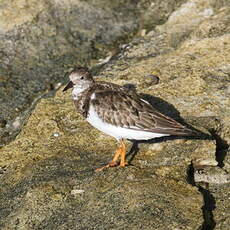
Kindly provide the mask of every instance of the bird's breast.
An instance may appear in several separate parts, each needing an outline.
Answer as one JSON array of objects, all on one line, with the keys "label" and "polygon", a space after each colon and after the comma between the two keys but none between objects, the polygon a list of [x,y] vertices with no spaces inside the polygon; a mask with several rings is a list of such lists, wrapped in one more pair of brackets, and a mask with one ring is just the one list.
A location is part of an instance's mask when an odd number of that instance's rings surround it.
[{"label": "bird's breast", "polygon": [[77,88],[78,87],[74,88],[73,92],[72,93],[74,103],[77,110],[77,112],[78,112],[84,116],[84,117],[88,117],[87,116],[88,111],[89,103],[88,91],[79,87]]}]

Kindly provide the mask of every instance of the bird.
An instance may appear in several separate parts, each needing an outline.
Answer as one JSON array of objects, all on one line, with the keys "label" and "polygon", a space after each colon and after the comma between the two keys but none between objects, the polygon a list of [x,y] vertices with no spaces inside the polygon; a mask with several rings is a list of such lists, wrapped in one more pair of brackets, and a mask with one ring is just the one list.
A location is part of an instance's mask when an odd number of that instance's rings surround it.
[{"label": "bird", "polygon": [[112,160],[103,166],[96,169],[97,172],[107,168],[117,166],[124,167],[129,164],[126,160],[126,148],[125,141],[128,140],[135,141],[146,140],[173,135],[180,136],[194,136],[194,131],[171,118],[161,113],[148,102],[139,96],[136,92],[136,90],[127,90],[127,88],[116,84],[104,81],[96,81],[87,67],[75,67],[69,74],[69,83],[64,87],[63,92],[71,88],[72,88],[72,96],[77,112],[81,114],[92,126],[108,135],[112,136],[119,142],[119,146],[115,152]]}]

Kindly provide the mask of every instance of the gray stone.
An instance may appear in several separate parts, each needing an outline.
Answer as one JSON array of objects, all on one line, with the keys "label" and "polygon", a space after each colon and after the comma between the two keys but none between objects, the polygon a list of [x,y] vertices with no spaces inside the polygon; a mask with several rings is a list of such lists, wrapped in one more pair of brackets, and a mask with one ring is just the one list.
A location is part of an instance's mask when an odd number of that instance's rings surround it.
[{"label": "gray stone", "polygon": [[[128,44],[121,46],[120,52],[103,63],[103,68],[97,72],[97,79],[115,82],[144,97],[160,111],[207,134],[212,135],[212,139],[204,135],[200,137],[180,139],[170,138],[139,144],[130,153],[129,158],[131,165],[123,169],[113,168],[97,173],[92,170],[109,161],[116,147],[116,141],[91,127],[75,110],[69,93],[63,94],[60,88],[54,97],[44,98],[38,103],[21,132],[14,141],[1,148],[0,169],[0,228],[5,229],[160,229],[229,229],[229,154],[228,150],[230,137],[229,104],[228,84],[229,78],[228,67],[230,59],[230,29],[228,21],[229,10],[228,1],[189,0],[171,14],[167,21],[153,30],[142,33],[143,37],[136,38]],[[157,75],[160,79],[159,84],[146,84],[145,76],[149,74]],[[1,127],[6,124],[1,121]]]},{"label": "gray stone", "polygon": [[52,0],[50,1],[1,0],[0,5],[0,89],[0,146],[13,139],[18,132],[38,100],[48,92],[56,89],[60,83],[66,81],[64,74],[69,68],[75,65],[91,65],[98,62],[98,59],[106,57],[111,47],[115,47],[123,41],[127,40],[137,33],[139,28],[143,26],[150,28],[159,23],[165,21],[170,13],[186,0],[175,1],[161,1],[157,0],[147,1],[122,1],[104,0],[76,1],[69,0],[59,1]]}]

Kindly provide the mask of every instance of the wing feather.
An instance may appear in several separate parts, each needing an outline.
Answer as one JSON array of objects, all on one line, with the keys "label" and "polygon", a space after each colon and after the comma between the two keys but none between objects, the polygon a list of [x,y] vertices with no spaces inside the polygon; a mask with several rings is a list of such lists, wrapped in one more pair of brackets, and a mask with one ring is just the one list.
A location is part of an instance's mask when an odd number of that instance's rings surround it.
[{"label": "wing feather", "polygon": [[173,135],[192,135],[193,131],[187,128],[171,118],[168,117],[159,112],[148,103],[141,99],[142,98],[132,97],[132,95],[128,94],[124,91],[121,91],[105,89],[106,90],[100,90],[93,92],[95,93],[93,98],[91,101],[99,117],[105,122],[110,123],[116,126],[119,126],[131,129],[157,133]]}]

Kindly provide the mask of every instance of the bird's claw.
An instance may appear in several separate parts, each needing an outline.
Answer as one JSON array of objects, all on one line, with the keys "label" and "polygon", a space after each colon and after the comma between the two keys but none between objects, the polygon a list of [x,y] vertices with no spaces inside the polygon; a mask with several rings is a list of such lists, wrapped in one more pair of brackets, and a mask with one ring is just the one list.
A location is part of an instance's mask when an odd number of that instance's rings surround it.
[{"label": "bird's claw", "polygon": [[[99,172],[110,167],[114,167],[118,166],[118,163],[116,162],[110,161],[112,162],[110,162],[106,165],[103,166],[96,169],[95,168],[95,172]],[[130,165],[126,162],[122,163],[120,163],[119,166],[120,167],[122,168],[128,165]]]}]

